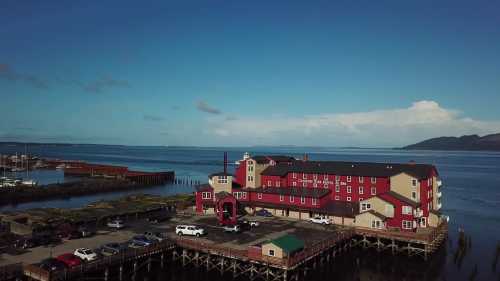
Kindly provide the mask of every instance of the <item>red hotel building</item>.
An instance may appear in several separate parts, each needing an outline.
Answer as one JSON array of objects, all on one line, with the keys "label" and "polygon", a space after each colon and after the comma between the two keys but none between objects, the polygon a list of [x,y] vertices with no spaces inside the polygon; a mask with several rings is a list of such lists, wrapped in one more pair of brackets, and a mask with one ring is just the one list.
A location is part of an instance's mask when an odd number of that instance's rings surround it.
[{"label": "red hotel building", "polygon": [[[286,156],[251,156],[246,153],[236,169],[235,174],[219,173],[210,175],[208,184],[198,186],[196,193],[196,212],[201,213],[212,213],[220,215],[220,219],[224,222],[223,213],[230,213],[225,223],[235,223],[238,213],[253,213],[260,209],[266,209],[276,216],[280,216],[305,219],[318,215],[329,217],[332,223],[360,227],[383,229],[396,229],[404,231],[415,231],[421,228],[436,227],[440,221],[441,195],[440,188],[441,184],[436,168],[432,165],[411,163],[403,164],[300,160]],[[233,211],[228,212],[231,206]]]}]

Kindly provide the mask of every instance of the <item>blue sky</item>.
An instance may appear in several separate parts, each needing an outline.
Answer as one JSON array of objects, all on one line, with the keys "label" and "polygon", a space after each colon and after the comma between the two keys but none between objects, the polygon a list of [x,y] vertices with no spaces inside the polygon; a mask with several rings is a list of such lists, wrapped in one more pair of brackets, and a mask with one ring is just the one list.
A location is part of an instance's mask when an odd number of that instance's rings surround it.
[{"label": "blue sky", "polygon": [[441,135],[484,134],[500,131],[499,107],[500,103],[500,4],[495,1],[165,1],[152,1],[146,4],[138,1],[28,1],[4,0],[0,2],[0,95],[3,115],[0,119],[0,140],[20,141],[99,143],[141,145],[200,145],[204,146],[255,145],[393,146],[406,144]]}]

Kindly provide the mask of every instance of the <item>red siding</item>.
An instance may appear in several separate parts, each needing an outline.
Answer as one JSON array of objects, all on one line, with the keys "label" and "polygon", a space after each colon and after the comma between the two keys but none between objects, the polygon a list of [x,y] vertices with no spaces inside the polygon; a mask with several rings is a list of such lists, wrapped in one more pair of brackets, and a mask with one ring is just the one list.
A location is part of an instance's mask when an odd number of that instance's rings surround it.
[{"label": "red siding", "polygon": [[240,163],[236,169],[235,174],[235,181],[242,186],[244,186],[246,185],[247,167],[247,162],[246,160],[242,160],[238,162]]}]

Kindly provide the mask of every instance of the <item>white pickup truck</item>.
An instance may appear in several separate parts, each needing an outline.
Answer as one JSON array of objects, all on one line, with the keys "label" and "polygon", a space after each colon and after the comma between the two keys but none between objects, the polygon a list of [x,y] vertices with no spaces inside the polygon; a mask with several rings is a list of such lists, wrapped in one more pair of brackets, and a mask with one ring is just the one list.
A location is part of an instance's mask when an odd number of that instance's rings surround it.
[{"label": "white pickup truck", "polygon": [[325,217],[321,217],[317,216],[319,217],[314,217],[309,219],[310,222],[318,224],[329,225],[331,223],[329,219]]},{"label": "white pickup truck", "polygon": [[205,230],[204,229],[197,226],[191,225],[178,225],[176,228],[175,233],[180,236],[184,235],[188,235],[195,236],[199,237],[206,234]]}]

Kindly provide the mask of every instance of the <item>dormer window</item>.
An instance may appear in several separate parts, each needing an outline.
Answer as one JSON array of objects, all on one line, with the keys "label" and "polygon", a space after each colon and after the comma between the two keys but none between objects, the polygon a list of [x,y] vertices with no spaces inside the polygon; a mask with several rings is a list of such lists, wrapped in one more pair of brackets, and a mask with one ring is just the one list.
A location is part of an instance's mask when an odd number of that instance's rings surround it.
[{"label": "dormer window", "polygon": [[220,175],[222,176],[218,176],[218,183],[223,184],[227,184],[228,182],[227,175]]}]

